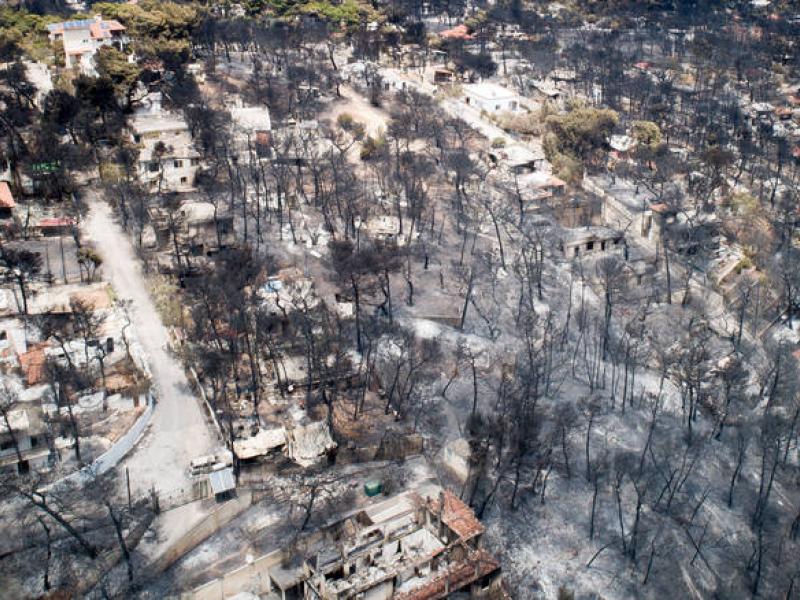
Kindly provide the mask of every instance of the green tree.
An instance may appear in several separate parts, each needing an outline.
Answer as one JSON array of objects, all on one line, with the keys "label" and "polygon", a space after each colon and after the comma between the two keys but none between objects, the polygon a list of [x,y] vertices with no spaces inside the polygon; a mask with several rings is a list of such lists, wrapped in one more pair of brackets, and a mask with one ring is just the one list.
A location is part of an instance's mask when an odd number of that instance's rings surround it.
[{"label": "green tree", "polygon": [[549,144],[551,153],[555,151],[571,155],[585,162],[593,160],[598,151],[603,150],[607,142],[608,137],[619,122],[619,115],[611,109],[599,109],[583,106],[577,106],[565,115],[551,116],[546,119],[547,130],[552,134]]},{"label": "green tree", "polygon": [[129,62],[126,55],[113,47],[103,47],[96,53],[95,58],[98,74],[102,77],[110,80],[116,96],[123,99],[124,107],[128,108],[131,104],[133,95],[142,72],[141,67],[134,63]]},{"label": "green tree", "polygon": [[658,125],[651,121],[635,121],[632,126],[632,131],[633,137],[640,146],[645,146],[652,151],[656,150],[662,143],[662,136],[661,131]]}]

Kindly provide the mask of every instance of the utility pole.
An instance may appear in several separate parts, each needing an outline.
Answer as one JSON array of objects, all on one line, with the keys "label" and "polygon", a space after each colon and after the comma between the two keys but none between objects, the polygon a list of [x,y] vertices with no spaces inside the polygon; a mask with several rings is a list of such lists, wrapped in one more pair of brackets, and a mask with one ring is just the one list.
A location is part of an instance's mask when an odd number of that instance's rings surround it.
[{"label": "utility pole", "polygon": [[129,469],[126,465],[125,471],[126,479],[127,495],[129,512],[132,510],[131,494],[130,477],[129,473]]}]

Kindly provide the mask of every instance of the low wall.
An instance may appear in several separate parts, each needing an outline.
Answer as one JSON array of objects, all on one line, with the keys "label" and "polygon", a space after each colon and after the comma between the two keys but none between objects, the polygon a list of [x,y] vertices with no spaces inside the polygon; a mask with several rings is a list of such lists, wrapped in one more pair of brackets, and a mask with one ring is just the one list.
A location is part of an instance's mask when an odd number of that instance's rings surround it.
[{"label": "low wall", "polygon": [[182,595],[180,600],[222,600],[242,592],[247,592],[259,595],[267,593],[270,589],[271,585],[269,570],[283,560],[284,554],[282,550],[277,550],[256,559],[251,563],[247,564]]},{"label": "low wall", "polygon": [[197,546],[251,506],[252,502],[252,492],[248,490],[239,490],[239,496],[222,504],[194,527],[186,532],[150,563],[148,570],[151,574],[160,573],[164,571],[185,554]]},{"label": "low wall", "polygon": [[148,391],[147,398],[147,407],[130,429],[107,450],[91,463],[80,470],[67,476],[45,488],[50,489],[64,484],[75,483],[85,484],[91,482],[94,478],[107,472],[116,466],[135,446],[143,434],[151,419],[154,408],[154,398]]},{"label": "low wall", "polygon": [[194,368],[188,365],[188,371],[191,377],[192,382],[199,392],[203,402],[203,407],[213,423],[219,439],[224,445],[225,442],[225,434],[208,399],[203,385],[199,380],[198,376]]},{"label": "low wall", "polygon": [[147,398],[147,405],[145,410],[130,429],[120,438],[105,452],[96,459],[90,467],[96,475],[101,475],[108,471],[117,465],[127,453],[131,451],[143,434],[145,429],[149,423],[154,409],[154,403],[152,395],[148,393]]}]

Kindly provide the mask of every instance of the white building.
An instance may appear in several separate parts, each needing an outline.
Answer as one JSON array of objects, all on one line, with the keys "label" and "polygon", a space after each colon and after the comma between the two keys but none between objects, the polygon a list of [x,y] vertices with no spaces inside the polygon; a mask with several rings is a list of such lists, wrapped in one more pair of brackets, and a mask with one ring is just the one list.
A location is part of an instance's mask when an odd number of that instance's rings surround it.
[{"label": "white building", "polygon": [[46,466],[50,456],[46,435],[46,428],[41,418],[41,411],[36,407],[8,411],[7,419],[0,419],[0,471],[8,473],[27,473],[32,467],[38,469]]},{"label": "white building", "polygon": [[267,107],[251,106],[243,106],[240,100],[229,112],[231,116],[233,139],[238,151],[242,155],[246,155],[251,151],[255,151],[258,156],[268,155],[271,144],[270,140],[271,124],[270,114]]},{"label": "white building", "polygon": [[152,192],[188,192],[194,190],[194,180],[200,165],[200,155],[194,147],[189,128],[182,116],[164,111],[161,105],[161,94],[153,93],[146,98],[131,120],[132,141],[139,147],[138,172],[141,181],[147,185]]},{"label": "white building", "polygon": [[516,112],[520,107],[520,96],[511,90],[496,84],[483,82],[481,83],[464,85],[465,103],[479,110],[490,113],[507,112]]},{"label": "white building", "polygon": [[65,54],[65,64],[67,68],[78,67],[85,75],[96,75],[94,55],[102,46],[112,46],[123,52],[129,41],[125,31],[125,27],[115,20],[104,20],[99,14],[92,19],[86,19],[52,24],[48,25],[49,37],[51,42],[62,42]]}]

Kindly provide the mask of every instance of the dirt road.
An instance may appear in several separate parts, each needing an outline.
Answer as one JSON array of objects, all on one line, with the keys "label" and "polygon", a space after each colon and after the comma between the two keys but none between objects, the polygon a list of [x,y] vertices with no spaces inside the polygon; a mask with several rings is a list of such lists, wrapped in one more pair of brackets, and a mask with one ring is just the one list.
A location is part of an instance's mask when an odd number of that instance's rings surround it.
[{"label": "dirt road", "polygon": [[157,401],[151,422],[145,434],[131,453],[119,465],[120,472],[128,466],[133,492],[140,495],[154,486],[163,493],[186,486],[189,482],[186,472],[191,459],[211,452],[217,445],[216,439],[207,424],[199,403],[192,392],[180,363],[167,350],[168,334],[149,295],[139,262],[129,239],[115,219],[109,206],[95,193],[89,193],[86,199],[90,207],[83,231],[96,245],[104,260],[101,270],[102,276],[112,284],[118,298],[131,300],[130,314],[135,334],[145,351],[153,378]]}]

